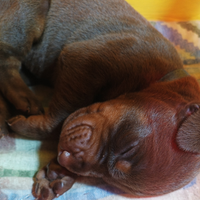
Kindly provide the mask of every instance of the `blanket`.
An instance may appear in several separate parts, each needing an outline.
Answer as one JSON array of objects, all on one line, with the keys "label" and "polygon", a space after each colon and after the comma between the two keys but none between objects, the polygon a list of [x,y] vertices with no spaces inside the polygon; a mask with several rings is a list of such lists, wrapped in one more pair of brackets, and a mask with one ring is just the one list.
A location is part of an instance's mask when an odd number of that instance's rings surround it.
[{"label": "blanket", "polygon": [[[52,140],[40,141],[27,139],[13,133],[9,134],[0,139],[0,200],[33,200],[34,198],[31,193],[33,181],[33,178],[38,169],[47,164],[50,160],[56,156],[57,141]],[[200,21],[176,22],[170,22],[152,21],[152,25],[174,44],[184,64],[185,69],[200,82]],[[116,188],[110,186],[100,179],[85,178],[80,177],[77,183],[66,193],[58,198],[58,200],[127,200],[135,200],[131,196]],[[141,200],[200,200],[200,175],[198,175],[191,183],[175,192],[163,196],[148,198],[138,198]],[[43,86],[36,86],[31,88],[37,95],[43,103],[46,108],[51,95],[51,90]]]}]

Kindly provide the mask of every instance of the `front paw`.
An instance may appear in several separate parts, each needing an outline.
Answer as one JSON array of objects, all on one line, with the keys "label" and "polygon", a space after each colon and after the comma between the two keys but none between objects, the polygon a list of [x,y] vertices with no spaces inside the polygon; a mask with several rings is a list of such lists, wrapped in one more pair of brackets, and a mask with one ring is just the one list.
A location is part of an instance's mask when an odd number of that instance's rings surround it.
[{"label": "front paw", "polygon": [[19,115],[7,120],[7,123],[10,129],[14,132],[20,135],[22,135],[29,138],[36,139],[41,139],[45,137],[43,132],[42,134],[40,130],[39,132],[39,128],[36,127],[37,125],[38,124],[34,122],[38,120],[37,118],[41,118],[41,116],[40,115],[36,115],[32,116],[26,118],[26,117],[22,115]]},{"label": "front paw", "polygon": [[33,139],[44,139],[51,136],[52,131],[54,127],[52,122],[48,120],[48,116],[41,114],[43,115],[33,115],[26,118],[25,116],[21,115],[16,116],[6,121],[11,130],[20,135]]},{"label": "front paw", "polygon": [[44,112],[43,106],[42,105],[39,101],[36,96],[25,84],[21,79],[21,78],[16,75],[16,78],[15,76],[13,80],[11,83],[9,76],[7,81],[3,80],[0,89],[4,97],[20,112],[22,112],[22,114],[31,115],[39,114]]},{"label": "front paw", "polygon": [[55,198],[56,196],[56,195],[52,189],[51,187],[50,189],[50,183],[48,179],[43,178],[41,179],[36,179],[36,184],[34,186],[33,194],[37,199],[38,200],[51,200]]},{"label": "front paw", "polygon": [[14,117],[10,119],[9,119],[6,121],[8,125],[15,133],[20,133],[18,134],[22,133],[22,134],[28,131],[27,119],[26,117],[22,115],[19,115]]},{"label": "front paw", "polygon": [[35,197],[39,200],[51,200],[61,195],[70,189],[74,183],[76,178],[76,175],[70,172],[66,169],[62,167],[58,164],[56,159],[55,159],[50,162],[50,164],[45,167],[38,172],[36,176],[36,182],[33,189],[33,193]]},{"label": "front paw", "polygon": [[27,86],[22,87],[22,86],[18,88],[14,88],[14,86],[6,85],[4,89],[1,89],[4,95],[8,100],[16,109],[17,110],[23,114],[29,115],[33,115],[43,113],[44,111],[42,104],[38,101],[34,94],[29,89]]}]

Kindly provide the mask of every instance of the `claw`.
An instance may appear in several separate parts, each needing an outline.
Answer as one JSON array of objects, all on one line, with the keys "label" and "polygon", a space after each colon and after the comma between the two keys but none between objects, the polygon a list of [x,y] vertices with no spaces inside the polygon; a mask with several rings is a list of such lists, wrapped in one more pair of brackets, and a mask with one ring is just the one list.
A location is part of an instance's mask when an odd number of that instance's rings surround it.
[{"label": "claw", "polygon": [[20,120],[22,120],[23,118],[23,120],[27,118],[23,117],[25,116],[20,115],[16,116],[6,121],[6,122],[10,127],[14,125],[14,124]]}]

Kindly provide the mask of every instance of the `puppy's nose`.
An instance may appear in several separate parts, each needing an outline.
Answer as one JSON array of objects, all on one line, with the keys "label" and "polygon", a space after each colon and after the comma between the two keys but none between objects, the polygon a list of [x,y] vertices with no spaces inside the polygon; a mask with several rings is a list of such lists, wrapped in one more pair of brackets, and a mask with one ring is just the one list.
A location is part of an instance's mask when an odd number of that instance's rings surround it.
[{"label": "puppy's nose", "polygon": [[58,150],[59,152],[58,157],[58,161],[61,165],[69,170],[78,170],[81,168],[82,164],[84,161],[85,154],[90,148],[93,143],[94,142],[91,142],[92,129],[90,126],[86,125],[78,125],[80,126],[75,126],[71,127],[65,131],[62,135],[60,139]]}]

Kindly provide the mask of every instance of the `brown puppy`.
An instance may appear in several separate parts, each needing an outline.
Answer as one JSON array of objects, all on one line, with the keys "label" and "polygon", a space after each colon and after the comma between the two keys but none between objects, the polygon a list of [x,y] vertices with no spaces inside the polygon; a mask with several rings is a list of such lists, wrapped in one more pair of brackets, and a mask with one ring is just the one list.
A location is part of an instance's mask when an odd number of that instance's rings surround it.
[{"label": "brown puppy", "polygon": [[[45,138],[55,133],[60,136],[58,162],[54,160],[37,174],[36,196],[40,199],[50,199],[62,194],[72,186],[77,175],[100,177],[110,184],[114,185],[136,196],[152,196],[164,194],[175,190],[189,183],[199,173],[200,163],[199,120],[200,88],[196,80],[185,73],[180,59],[174,47],[140,15],[123,0],[62,0],[48,2],[44,0],[38,1],[23,0],[13,1],[4,9],[1,18],[1,51],[3,62],[0,69],[6,78],[1,79],[6,90],[1,89],[5,97],[18,108],[31,114],[38,114],[41,109],[39,104],[18,76],[18,69],[21,63],[35,75],[54,86],[54,93],[47,113],[25,117],[21,115],[11,119],[8,122],[11,128],[18,133],[34,138]],[[16,91],[16,87],[29,100],[24,103]],[[16,101],[13,100],[12,96],[16,96]],[[63,124],[62,131],[58,128]]]}]

